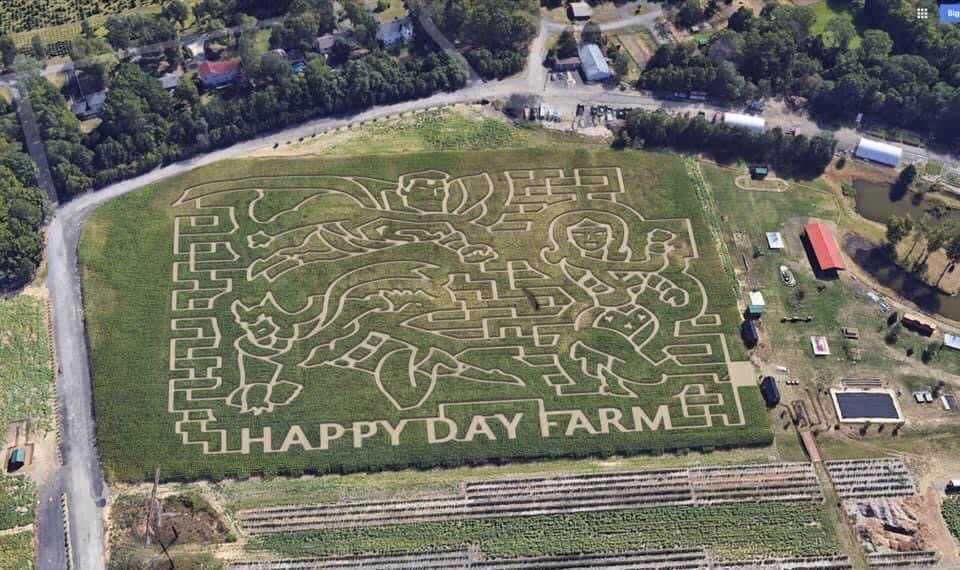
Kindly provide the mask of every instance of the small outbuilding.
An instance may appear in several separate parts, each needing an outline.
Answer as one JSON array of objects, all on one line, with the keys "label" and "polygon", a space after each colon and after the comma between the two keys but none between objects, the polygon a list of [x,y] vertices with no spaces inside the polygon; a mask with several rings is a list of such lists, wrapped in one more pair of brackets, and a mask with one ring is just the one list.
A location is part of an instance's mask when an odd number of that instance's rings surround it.
[{"label": "small outbuilding", "polygon": [[810,341],[813,352],[815,356],[827,356],[831,354],[829,344],[827,338],[824,336],[811,336]]},{"label": "small outbuilding", "polygon": [[753,291],[749,293],[749,303],[747,311],[748,316],[755,318],[761,317],[765,306],[765,301],[761,292],[757,291]]},{"label": "small outbuilding", "polygon": [[12,472],[16,471],[24,466],[26,458],[26,453],[24,447],[16,447],[12,449],[8,458],[7,467],[7,472]]},{"label": "small outbuilding", "polygon": [[759,330],[756,321],[748,319],[741,324],[741,333],[743,341],[748,348],[753,348],[759,343]]},{"label": "small outbuilding", "polygon": [[812,250],[816,263],[821,271],[828,272],[841,270],[845,268],[844,261],[831,231],[825,224],[819,223],[809,223],[804,228],[804,232],[807,240]]},{"label": "small outbuilding", "polygon": [[766,232],[766,238],[770,249],[778,250],[786,248],[781,232]]},{"label": "small outbuilding", "polygon": [[585,21],[590,19],[593,14],[592,6],[588,3],[584,1],[578,1],[576,2],[572,2],[567,5],[567,16],[572,21]]},{"label": "small outbuilding", "polygon": [[579,69],[582,63],[579,57],[569,57],[567,58],[559,59],[555,61],[552,69],[554,72],[571,71]]},{"label": "small outbuilding", "polygon": [[877,163],[893,167],[898,165],[902,157],[902,149],[896,146],[887,143],[861,138],[855,150],[855,156]]},{"label": "small outbuilding", "polygon": [[765,128],[765,120],[761,117],[743,114],[727,112],[723,114],[723,122],[731,126],[745,128],[753,132],[762,133]]},{"label": "small outbuilding", "polygon": [[929,336],[933,334],[938,328],[936,322],[921,315],[910,313],[905,313],[901,320],[903,326],[922,335]]},{"label": "small outbuilding", "polygon": [[594,44],[585,44],[579,47],[579,57],[581,61],[581,70],[586,81],[591,82],[601,82],[609,80],[613,75],[606,59],[598,45]]},{"label": "small outbuilding", "polygon": [[769,172],[769,167],[765,165],[752,165],[748,168],[752,180],[764,180],[768,176]]},{"label": "small outbuilding", "polygon": [[944,339],[943,344],[949,348],[956,350],[960,350],[960,336],[947,333],[944,333]]},{"label": "small outbuilding", "polygon": [[774,407],[780,403],[780,393],[775,378],[771,376],[765,376],[762,380],[760,386],[761,393],[768,407]]}]

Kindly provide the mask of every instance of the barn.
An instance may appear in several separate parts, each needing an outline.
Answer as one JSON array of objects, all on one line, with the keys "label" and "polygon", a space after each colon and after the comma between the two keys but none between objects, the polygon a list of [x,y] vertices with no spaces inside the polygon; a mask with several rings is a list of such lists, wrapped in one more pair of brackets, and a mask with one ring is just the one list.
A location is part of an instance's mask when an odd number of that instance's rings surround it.
[{"label": "barn", "polygon": [[855,151],[857,157],[896,168],[902,157],[902,149],[896,146],[887,143],[861,138],[859,141]]},{"label": "barn", "polygon": [[606,59],[599,47],[595,44],[584,44],[579,49],[579,55],[583,76],[587,82],[602,82],[608,80],[613,76]]},{"label": "barn", "polygon": [[723,123],[736,127],[741,127],[759,133],[763,133],[765,126],[765,121],[763,118],[749,115],[734,113],[723,113]]},{"label": "barn", "polygon": [[817,265],[821,271],[825,272],[841,270],[845,268],[844,261],[831,231],[825,224],[819,223],[809,223],[804,228],[804,232],[811,249]]}]

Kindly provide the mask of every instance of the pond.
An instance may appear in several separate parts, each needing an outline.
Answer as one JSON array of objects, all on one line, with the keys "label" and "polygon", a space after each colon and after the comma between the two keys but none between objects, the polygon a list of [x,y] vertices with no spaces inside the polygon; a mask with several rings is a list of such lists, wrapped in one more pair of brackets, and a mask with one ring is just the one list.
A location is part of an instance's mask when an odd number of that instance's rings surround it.
[{"label": "pond", "polygon": [[[846,237],[842,245],[845,252],[858,266],[885,287],[897,292],[900,296],[912,302],[925,312],[935,313],[954,320],[960,320],[960,296],[951,296],[928,284],[895,263],[883,246],[860,236],[852,235]],[[901,196],[894,195],[889,184],[880,184],[857,179],[853,182],[856,192],[856,208],[859,214],[868,219],[884,224],[891,215],[903,216],[909,214],[915,221],[925,218],[933,218],[932,210],[936,203],[912,192]],[[942,210],[938,221],[948,224],[960,223],[960,210]]]},{"label": "pond", "polygon": [[955,222],[960,222],[960,210],[948,209],[931,199],[925,199],[921,193],[911,192],[897,194],[892,188],[892,184],[870,182],[860,179],[855,179],[853,185],[856,191],[856,210],[864,218],[881,223],[886,223],[890,216],[895,215],[902,216],[909,215],[915,222],[924,218],[935,218],[944,223],[951,224]]}]

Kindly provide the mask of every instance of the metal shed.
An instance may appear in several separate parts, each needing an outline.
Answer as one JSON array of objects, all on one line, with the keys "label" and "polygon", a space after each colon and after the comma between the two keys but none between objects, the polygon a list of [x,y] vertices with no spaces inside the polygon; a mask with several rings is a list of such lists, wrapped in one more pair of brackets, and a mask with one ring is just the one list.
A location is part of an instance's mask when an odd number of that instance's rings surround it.
[{"label": "metal shed", "polygon": [[902,157],[902,149],[896,146],[887,143],[861,138],[859,141],[855,151],[857,157],[893,167],[897,166]]},{"label": "metal shed", "polygon": [[745,128],[758,133],[763,133],[765,126],[765,121],[763,118],[749,115],[734,113],[723,113],[723,122],[732,126]]},{"label": "metal shed", "polygon": [[584,44],[579,49],[579,55],[581,62],[581,68],[585,79],[589,82],[600,82],[605,81],[613,76],[606,59],[599,47],[595,44]]}]

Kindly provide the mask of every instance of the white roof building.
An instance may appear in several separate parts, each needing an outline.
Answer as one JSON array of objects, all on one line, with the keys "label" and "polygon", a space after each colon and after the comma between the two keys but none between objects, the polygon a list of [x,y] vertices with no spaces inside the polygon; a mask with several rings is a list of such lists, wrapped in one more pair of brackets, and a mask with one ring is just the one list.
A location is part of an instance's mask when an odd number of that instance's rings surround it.
[{"label": "white roof building", "polygon": [[778,250],[785,248],[785,244],[783,239],[781,233],[777,232],[766,232],[766,237],[770,249]]},{"label": "white roof building", "polygon": [[944,340],[943,344],[951,349],[960,350],[960,336],[946,333],[944,335]]},{"label": "white roof building", "polygon": [[763,118],[755,116],[728,112],[723,114],[723,122],[732,126],[745,128],[758,133],[763,133],[765,126],[765,121]]},{"label": "white roof building", "polygon": [[589,3],[583,1],[573,2],[567,5],[569,19],[584,20],[591,18],[593,13],[592,7]]},{"label": "white roof building", "polygon": [[902,157],[902,149],[891,144],[870,140],[865,138],[861,138],[856,148],[855,153],[857,157],[893,167],[896,167]]},{"label": "white roof building", "polygon": [[591,82],[601,82],[610,79],[613,75],[606,59],[599,47],[595,44],[585,44],[579,47],[579,56],[581,60],[581,68],[586,81]]},{"label": "white roof building", "polygon": [[376,36],[377,40],[385,47],[390,47],[402,43],[408,43],[413,39],[414,33],[413,26],[408,16],[385,23],[380,24]]}]

